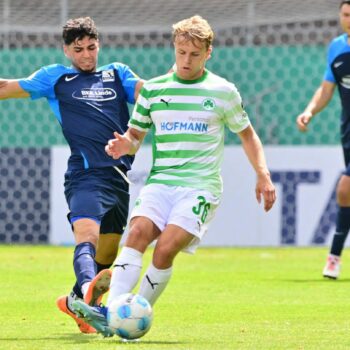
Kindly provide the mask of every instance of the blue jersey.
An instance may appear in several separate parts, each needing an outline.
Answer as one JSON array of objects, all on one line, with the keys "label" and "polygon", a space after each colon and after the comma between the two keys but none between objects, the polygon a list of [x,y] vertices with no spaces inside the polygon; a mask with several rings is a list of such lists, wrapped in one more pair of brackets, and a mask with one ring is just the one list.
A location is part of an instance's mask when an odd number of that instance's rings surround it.
[{"label": "blue jersey", "polygon": [[348,43],[348,34],[342,34],[334,39],[330,44],[328,51],[327,68],[324,76],[324,80],[337,84],[340,96],[342,108],[341,125],[341,139],[343,148],[350,149],[350,46]]},{"label": "blue jersey", "polygon": [[20,85],[34,99],[46,97],[50,106],[61,126],[64,135],[71,149],[71,155],[68,162],[68,170],[76,170],[124,165],[129,171],[133,160],[133,156],[125,156],[117,160],[113,159],[106,154],[104,148],[109,139],[114,138],[113,131],[123,134],[126,130],[129,119],[127,102],[134,103],[135,86],[139,79],[126,65],[119,63],[113,63],[99,68],[96,72],[91,73],[79,72],[75,68],[58,65],[45,66],[27,78],[18,80]]}]

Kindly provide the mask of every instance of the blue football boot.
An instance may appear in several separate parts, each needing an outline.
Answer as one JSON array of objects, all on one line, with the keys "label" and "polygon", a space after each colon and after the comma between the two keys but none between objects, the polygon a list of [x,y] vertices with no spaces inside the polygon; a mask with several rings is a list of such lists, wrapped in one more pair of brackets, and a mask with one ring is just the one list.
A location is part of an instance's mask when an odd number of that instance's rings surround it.
[{"label": "blue football boot", "polygon": [[97,332],[102,334],[105,337],[112,337],[115,333],[112,328],[109,327],[107,319],[107,307],[103,306],[90,306],[80,300],[75,300],[72,304],[74,311],[78,317],[82,318],[83,320],[94,328],[95,328]]}]

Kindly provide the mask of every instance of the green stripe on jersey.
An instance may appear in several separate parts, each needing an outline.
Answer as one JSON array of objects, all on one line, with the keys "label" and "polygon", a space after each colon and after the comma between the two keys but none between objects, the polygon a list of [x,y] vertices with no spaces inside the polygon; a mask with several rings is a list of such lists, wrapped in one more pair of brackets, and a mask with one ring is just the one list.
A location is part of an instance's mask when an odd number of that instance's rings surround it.
[{"label": "green stripe on jersey", "polygon": [[[197,172],[195,171],[178,171],[174,172],[167,172],[167,175],[170,175],[174,177],[185,178],[196,178],[197,174]],[[152,170],[151,175],[154,176],[155,176],[160,173]]]},{"label": "green stripe on jersey", "polygon": [[137,104],[135,107],[135,111],[140,114],[144,116],[148,116],[150,111],[148,110],[150,109],[144,108],[141,104]]},{"label": "green stripe on jersey", "polygon": [[[209,165],[205,163],[204,163],[185,162],[184,164],[168,166],[158,166],[154,165],[152,168],[152,172],[162,172],[163,170],[167,170],[172,169],[176,171],[179,170],[189,170],[187,169],[195,170],[199,170],[212,169],[217,167],[213,164]],[[197,177],[198,173],[196,173]]]},{"label": "green stripe on jersey", "polygon": [[[156,111],[164,110],[165,111],[199,111],[203,111],[203,107],[201,104],[195,103],[169,103],[168,107],[165,103],[153,103],[151,107],[151,112]],[[216,107],[215,106],[215,110],[219,113],[220,112],[220,108]]]},{"label": "green stripe on jersey", "polygon": [[204,150],[198,151],[200,150],[181,150],[165,151],[161,151],[157,150],[156,153],[156,158],[190,158],[203,157],[207,157],[213,155],[213,151],[208,151]]},{"label": "green stripe on jersey", "polygon": [[186,88],[182,89],[174,88],[167,88],[165,89],[160,86],[159,89],[150,90],[142,89],[140,94],[147,99],[159,96],[160,91],[163,96],[169,95],[170,96],[199,96],[217,98],[224,99],[228,99],[231,93],[230,92],[210,90],[198,88]]},{"label": "green stripe on jersey", "polygon": [[130,119],[129,124],[130,126],[134,125],[139,127],[143,129],[147,129],[148,130],[152,125],[152,123],[147,123],[141,122],[135,119]]},{"label": "green stripe on jersey", "polygon": [[196,142],[209,143],[213,143],[217,142],[217,137],[215,136],[203,134],[169,134],[167,135],[156,135],[155,138],[155,142],[158,143],[179,142]]}]

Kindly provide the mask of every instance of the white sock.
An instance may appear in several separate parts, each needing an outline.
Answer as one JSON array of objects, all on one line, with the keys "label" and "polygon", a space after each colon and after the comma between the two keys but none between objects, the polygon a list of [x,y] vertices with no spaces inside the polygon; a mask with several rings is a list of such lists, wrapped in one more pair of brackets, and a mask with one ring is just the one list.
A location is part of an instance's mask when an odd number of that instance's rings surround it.
[{"label": "white sock", "polygon": [[164,290],[168,283],[171,277],[172,273],[172,267],[162,270],[158,269],[151,263],[142,279],[139,290],[139,294],[147,299],[150,303],[153,306],[156,301],[161,294]]},{"label": "white sock", "polygon": [[131,292],[137,283],[140,276],[142,265],[142,258],[143,254],[135,249],[128,247],[123,247],[121,251],[114,264],[114,268],[112,273],[112,277],[110,285],[110,289],[107,301],[107,306],[118,296],[122,294]]},{"label": "white sock", "polygon": [[85,297],[86,294],[88,290],[89,286],[91,282],[86,282],[82,285],[81,290],[84,297]]}]

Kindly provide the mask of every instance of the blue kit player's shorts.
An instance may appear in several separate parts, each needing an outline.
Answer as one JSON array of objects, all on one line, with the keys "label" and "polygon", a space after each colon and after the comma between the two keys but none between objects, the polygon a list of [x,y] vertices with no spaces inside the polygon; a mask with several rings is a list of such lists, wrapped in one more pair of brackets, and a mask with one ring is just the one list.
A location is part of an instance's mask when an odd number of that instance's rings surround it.
[{"label": "blue kit player's shorts", "polygon": [[[70,211],[68,218],[72,225],[75,221],[81,218],[90,218],[100,224],[100,233],[123,233],[127,222],[129,206],[129,185],[123,177],[112,167],[106,168],[97,168],[81,170],[68,171],[65,175],[65,195]],[[125,175],[127,170],[119,167],[119,168]]]},{"label": "blue kit player's shorts", "polygon": [[350,149],[346,148],[343,147],[343,152],[345,164],[346,168],[344,172],[343,170],[343,174],[347,176],[350,176]]}]

